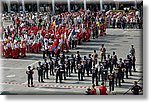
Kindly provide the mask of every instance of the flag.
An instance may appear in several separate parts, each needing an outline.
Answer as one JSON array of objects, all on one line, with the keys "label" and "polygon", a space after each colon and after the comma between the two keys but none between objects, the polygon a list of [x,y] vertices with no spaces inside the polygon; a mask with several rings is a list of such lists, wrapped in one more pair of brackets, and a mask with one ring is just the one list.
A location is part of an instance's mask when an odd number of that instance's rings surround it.
[{"label": "flag", "polygon": [[38,36],[36,36],[32,45],[33,45],[38,42],[38,38],[39,40]]},{"label": "flag", "polygon": [[19,39],[17,35],[16,37],[15,35],[14,40],[18,42],[22,40],[20,38]]},{"label": "flag", "polygon": [[64,48],[63,43],[63,39],[61,39],[59,43],[60,51],[63,51],[63,46]]},{"label": "flag", "polygon": [[75,29],[73,29],[72,34],[72,36],[76,34]]},{"label": "flag", "polygon": [[66,43],[66,50],[70,49],[69,48],[69,43],[68,39],[65,39]]},{"label": "flag", "polygon": [[58,50],[57,49],[59,43],[59,39],[57,39],[52,45],[49,50],[52,51]]},{"label": "flag", "polygon": [[68,37],[68,41],[70,41],[71,37],[75,35],[76,35],[75,29],[73,29]]},{"label": "flag", "polygon": [[57,18],[56,21],[56,25],[60,26],[58,25],[60,24]]},{"label": "flag", "polygon": [[53,25],[55,28],[56,24],[56,21],[57,20],[53,21]]}]

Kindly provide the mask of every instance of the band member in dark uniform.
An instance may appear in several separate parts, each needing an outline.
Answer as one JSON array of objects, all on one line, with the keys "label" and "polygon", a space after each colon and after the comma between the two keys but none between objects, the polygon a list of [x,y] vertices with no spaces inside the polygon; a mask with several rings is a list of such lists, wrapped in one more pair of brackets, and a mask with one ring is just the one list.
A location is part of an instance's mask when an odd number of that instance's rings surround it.
[{"label": "band member in dark uniform", "polygon": [[73,55],[72,53],[71,58],[71,72],[72,74],[74,69],[74,73],[78,73],[76,72],[75,63],[75,59]]},{"label": "band member in dark uniform", "polygon": [[83,66],[80,64],[78,64],[78,79],[79,81],[83,81],[83,71],[82,73]]},{"label": "band member in dark uniform", "polygon": [[46,58],[44,61],[44,78],[45,80],[45,76],[46,74],[46,78],[49,79],[48,76],[49,65],[48,64]]},{"label": "band member in dark uniform", "polygon": [[66,71],[65,64],[62,64],[62,68],[61,72],[63,76],[62,75],[62,80],[64,76],[64,80],[66,80]]},{"label": "band member in dark uniform", "polygon": [[58,77],[61,84],[62,80],[61,68],[59,68],[63,66],[61,64],[55,68],[56,72],[56,83],[58,83]]},{"label": "band member in dark uniform", "polygon": [[49,62],[50,68],[50,75],[53,75],[54,77],[54,67],[53,60],[51,58]]},{"label": "band member in dark uniform", "polygon": [[114,73],[110,73],[112,74],[108,75],[109,85],[109,89],[110,93],[112,91],[114,91],[114,82],[115,74]]},{"label": "band member in dark uniform", "polygon": [[128,72],[130,72],[130,76],[132,74],[131,71],[132,65],[131,64],[132,62],[130,61],[132,61],[129,55],[126,56],[128,57],[124,60],[124,64],[126,69],[126,77],[128,80]]},{"label": "band member in dark uniform", "polygon": [[112,57],[113,64],[113,68],[116,67],[117,67],[117,59],[118,61],[117,56],[114,51]]},{"label": "band member in dark uniform", "polygon": [[66,75],[67,77],[71,76],[70,73],[70,60],[69,62],[68,58],[65,59],[65,63]]},{"label": "band member in dark uniform", "polygon": [[34,72],[32,71],[36,68],[31,69],[31,66],[28,66],[28,70],[26,72],[28,79],[28,87],[30,87],[30,80],[31,82],[31,87],[34,87],[33,82],[33,76]]},{"label": "band member in dark uniform", "polygon": [[122,58],[120,58],[120,60],[118,64],[118,67],[120,71],[122,78],[121,76],[122,82],[123,84],[124,82],[124,75],[125,67],[123,61],[122,63]]},{"label": "band member in dark uniform", "polygon": [[108,63],[106,59],[105,58],[103,63],[104,69],[108,69]]},{"label": "band member in dark uniform", "polygon": [[98,68],[95,67],[95,65],[93,65],[92,72],[92,84],[94,84],[94,79],[96,79],[96,86],[98,86]]},{"label": "band member in dark uniform", "polygon": [[81,60],[81,58],[78,50],[77,53],[75,57],[76,65],[77,70],[78,68],[78,64],[80,64]]},{"label": "band member in dark uniform", "polygon": [[38,68],[37,66],[38,74],[38,81],[40,82],[44,82],[43,79],[43,69],[44,69],[42,64],[40,63],[42,62],[38,62]]}]

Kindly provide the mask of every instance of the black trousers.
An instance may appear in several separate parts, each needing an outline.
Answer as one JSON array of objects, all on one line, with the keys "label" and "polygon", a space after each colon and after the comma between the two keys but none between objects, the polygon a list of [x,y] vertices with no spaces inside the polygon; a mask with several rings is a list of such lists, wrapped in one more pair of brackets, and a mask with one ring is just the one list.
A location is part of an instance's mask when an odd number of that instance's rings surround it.
[{"label": "black trousers", "polygon": [[135,66],[135,62],[133,63],[132,64],[134,72],[136,71]]},{"label": "black trousers", "polygon": [[60,73],[56,73],[56,83],[58,83],[58,77],[61,84],[62,80],[62,74]]},{"label": "black trousers", "polygon": [[33,85],[33,77],[28,75],[28,85],[30,85],[30,81],[31,81],[31,85]]},{"label": "black trousers", "polygon": [[38,72],[38,80],[39,82],[43,82],[43,76],[42,72]]},{"label": "black trousers", "polygon": [[70,67],[66,68],[66,71],[67,77],[70,76],[71,72],[70,71]]},{"label": "black trousers", "polygon": [[86,68],[86,71],[88,77],[89,75],[89,68]]},{"label": "black trousers", "polygon": [[43,52],[43,60],[45,57],[45,49]]},{"label": "black trousers", "polygon": [[126,68],[126,77],[128,80],[128,68]]},{"label": "black trousers", "polygon": [[72,42],[72,48],[73,50],[75,43],[74,45],[75,41],[73,39]]},{"label": "black trousers", "polygon": [[116,86],[118,86],[118,82],[120,87],[121,85],[121,78],[116,78]]},{"label": "black trousers", "polygon": [[75,64],[71,65],[71,73],[73,73],[73,69],[75,74],[76,72],[75,65],[73,65]]},{"label": "black trousers", "polygon": [[83,76],[81,71],[79,71],[78,74],[78,80],[81,81],[83,80]]},{"label": "black trousers", "polygon": [[46,70],[44,70],[44,78],[45,80],[45,76],[48,80],[48,69]]},{"label": "black trousers", "polygon": [[97,75],[93,74],[92,75],[92,84],[94,84],[94,79],[96,79],[96,87],[98,84],[98,79]]},{"label": "black trousers", "polygon": [[50,75],[51,75],[55,76],[54,75],[53,67],[50,67]]},{"label": "black trousers", "polygon": [[132,67],[131,65],[129,68],[129,73],[131,77],[132,75],[132,69],[131,71]]},{"label": "black trousers", "polygon": [[64,71],[60,74],[64,75],[62,76],[62,80],[64,76],[64,80],[66,80],[66,72]]}]

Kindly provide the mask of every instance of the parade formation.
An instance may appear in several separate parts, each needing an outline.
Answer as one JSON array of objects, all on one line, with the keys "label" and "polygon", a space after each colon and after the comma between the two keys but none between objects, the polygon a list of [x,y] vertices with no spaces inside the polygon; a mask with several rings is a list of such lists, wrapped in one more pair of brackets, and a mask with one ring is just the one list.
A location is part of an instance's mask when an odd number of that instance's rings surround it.
[{"label": "parade formation", "polygon": [[[106,95],[114,91],[116,87],[122,87],[122,83],[125,83],[129,76],[133,76],[132,73],[137,71],[136,66],[136,51],[133,44],[129,44],[130,50],[126,54],[126,58],[122,58],[113,51],[109,55],[107,52],[107,46],[104,42],[99,44],[99,50],[93,50],[93,52],[83,56],[78,49],[78,46],[85,44],[90,41],[96,39],[103,37],[104,40],[107,35],[107,29],[111,28],[114,29],[142,29],[142,17],[137,15],[135,10],[129,11],[112,11],[110,10],[105,12],[103,11],[94,11],[90,10],[84,11],[81,7],[80,10],[76,12],[63,12],[57,15],[53,15],[49,12],[28,12],[24,13],[20,12],[16,13],[15,12],[5,13],[2,16],[2,20],[6,22],[9,21],[13,22],[9,26],[5,26],[3,21],[2,23],[1,32],[1,54],[2,58],[9,59],[23,59],[28,57],[28,54],[42,54],[43,58],[34,65],[33,66],[29,65],[27,66],[26,75],[27,75],[28,87],[34,87],[34,71],[37,71],[37,81],[40,83],[46,83],[45,79],[46,80],[50,80],[51,76],[55,76],[55,83],[63,83],[67,80],[71,79],[72,75],[77,75],[76,79],[80,82],[85,81],[88,76],[91,80],[92,88],[87,88],[86,94],[91,95],[96,95],[96,90],[95,86],[99,86],[99,91],[100,95]],[[132,88],[133,94],[140,94],[137,90],[142,91],[142,89],[135,81],[136,87]],[[70,54],[71,50],[76,50],[76,54]],[[106,88],[106,84],[108,84],[108,89]],[[128,49],[127,47],[123,49]]]}]

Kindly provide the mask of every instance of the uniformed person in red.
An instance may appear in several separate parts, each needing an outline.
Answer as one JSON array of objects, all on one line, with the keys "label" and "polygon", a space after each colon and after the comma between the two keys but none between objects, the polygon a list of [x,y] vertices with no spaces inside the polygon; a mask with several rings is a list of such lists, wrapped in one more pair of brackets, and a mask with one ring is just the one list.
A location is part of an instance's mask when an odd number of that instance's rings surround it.
[{"label": "uniformed person in red", "polygon": [[107,92],[107,89],[104,85],[104,81],[103,83],[102,81],[101,86],[99,86],[100,95],[107,95],[106,90]]}]

